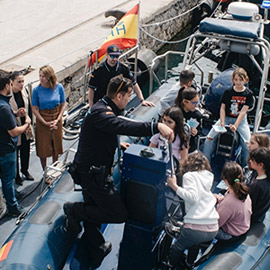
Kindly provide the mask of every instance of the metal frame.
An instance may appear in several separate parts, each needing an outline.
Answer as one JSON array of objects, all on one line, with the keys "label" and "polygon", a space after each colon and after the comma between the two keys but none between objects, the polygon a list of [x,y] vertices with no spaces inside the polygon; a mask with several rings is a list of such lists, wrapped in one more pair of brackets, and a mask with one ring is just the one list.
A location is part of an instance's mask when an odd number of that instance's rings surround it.
[{"label": "metal frame", "polygon": [[[217,48],[218,42],[222,40],[230,42],[235,42],[243,44],[252,45],[258,45],[262,52],[264,61],[262,69],[254,57],[250,55],[250,58],[258,69],[262,76],[259,92],[258,100],[256,106],[255,120],[253,130],[253,132],[258,132],[260,125],[263,110],[265,93],[267,89],[266,87],[267,83],[268,74],[270,57],[269,53],[270,49],[270,45],[268,41],[261,37],[255,40],[251,39],[247,39],[221,35],[214,33],[209,33],[205,34],[203,33],[197,32],[190,37],[187,44],[183,63],[185,67],[186,66],[194,64],[208,51]],[[202,47],[206,42],[210,42],[211,45],[208,50],[201,54],[198,53]],[[198,47],[196,47],[199,38],[205,38]]]}]

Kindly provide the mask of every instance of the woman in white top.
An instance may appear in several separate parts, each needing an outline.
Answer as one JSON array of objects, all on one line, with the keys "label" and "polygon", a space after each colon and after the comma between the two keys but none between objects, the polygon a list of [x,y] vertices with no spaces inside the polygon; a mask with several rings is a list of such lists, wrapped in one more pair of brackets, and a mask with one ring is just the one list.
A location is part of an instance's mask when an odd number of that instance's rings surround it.
[{"label": "woman in white top", "polygon": [[211,191],[211,189],[214,177],[211,171],[209,163],[206,157],[200,152],[195,151],[189,155],[187,159],[183,164],[182,168],[183,182],[183,188],[177,185],[176,176],[168,178],[168,184],[176,193],[180,197],[185,201],[185,209],[186,213],[184,217],[184,223],[181,229],[180,235],[172,246],[169,256],[169,261],[172,266],[177,266],[180,270],[185,264],[185,258],[184,251],[189,248],[189,254],[187,258],[187,263],[188,265],[192,264],[196,257],[193,249],[190,256],[190,248],[195,247],[202,243],[211,241],[216,235],[218,231],[218,220],[219,216],[215,208],[216,200]]}]

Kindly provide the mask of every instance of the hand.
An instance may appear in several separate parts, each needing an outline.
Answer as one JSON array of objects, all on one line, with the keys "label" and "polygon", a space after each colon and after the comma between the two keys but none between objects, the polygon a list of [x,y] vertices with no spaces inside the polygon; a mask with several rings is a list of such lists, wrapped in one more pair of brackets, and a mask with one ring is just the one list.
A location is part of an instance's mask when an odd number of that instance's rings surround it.
[{"label": "hand", "polygon": [[219,194],[213,194],[216,199],[217,203],[220,203],[224,198],[224,196]]},{"label": "hand", "polygon": [[27,128],[24,133],[26,134],[31,133],[31,126],[27,127]]},{"label": "hand", "polygon": [[220,126],[224,127],[224,122],[221,121],[220,124]]},{"label": "hand", "polygon": [[158,129],[160,133],[164,138],[168,140],[169,143],[173,142],[174,138],[174,131],[166,125],[162,123],[158,123]]},{"label": "hand", "polygon": [[175,192],[178,188],[176,177],[174,174],[172,177],[170,175],[167,180],[167,185],[173,189]]},{"label": "hand", "polygon": [[230,124],[230,126],[229,126],[231,131],[234,132],[236,132],[237,128],[235,124],[233,125],[234,124]]},{"label": "hand", "polygon": [[17,112],[15,113],[17,117],[25,117],[26,113],[26,109],[24,108],[19,108]]},{"label": "hand", "polygon": [[57,126],[58,124],[58,120],[56,119],[57,120],[50,121],[50,130],[54,130],[55,128],[55,130],[59,127]]},{"label": "hand", "polygon": [[156,105],[154,103],[146,100],[144,100],[141,102],[142,106],[146,106],[153,107]]},{"label": "hand", "polygon": [[120,146],[123,151],[125,151],[130,145],[130,143],[124,142],[120,142]]},{"label": "hand", "polygon": [[27,115],[26,114],[25,123],[29,123],[30,126],[31,124],[31,118]]},{"label": "hand", "polygon": [[26,134],[30,132],[31,132],[31,118],[27,115],[26,114],[25,123],[29,125],[28,126],[24,132]]},{"label": "hand", "polygon": [[195,128],[191,128],[191,136],[196,136],[198,132],[199,131]]}]

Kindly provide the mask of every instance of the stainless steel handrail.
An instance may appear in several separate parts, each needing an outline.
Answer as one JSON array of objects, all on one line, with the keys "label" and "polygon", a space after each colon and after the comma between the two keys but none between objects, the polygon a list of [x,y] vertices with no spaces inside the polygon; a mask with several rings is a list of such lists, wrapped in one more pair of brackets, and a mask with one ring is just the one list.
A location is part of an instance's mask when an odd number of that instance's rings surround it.
[{"label": "stainless steel handrail", "polygon": [[157,77],[154,71],[154,67],[157,61],[158,61],[161,59],[165,58],[165,64],[164,77],[166,82],[168,78],[168,59],[169,55],[177,55],[184,56],[185,53],[184,52],[174,51],[167,51],[167,52],[154,58],[152,61],[151,65],[149,67],[150,74],[149,85],[149,95],[152,93],[153,89],[153,79],[156,78],[157,80]]}]

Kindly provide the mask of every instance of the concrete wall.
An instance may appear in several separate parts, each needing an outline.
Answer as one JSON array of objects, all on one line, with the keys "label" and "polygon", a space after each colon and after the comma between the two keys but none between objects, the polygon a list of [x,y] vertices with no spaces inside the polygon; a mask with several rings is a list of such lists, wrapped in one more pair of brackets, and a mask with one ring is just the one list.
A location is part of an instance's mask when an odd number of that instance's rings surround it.
[{"label": "concrete wall", "polygon": [[[188,0],[172,0],[164,6],[158,9],[153,13],[141,18],[140,22],[144,30],[148,32],[153,38],[148,35],[142,31],[140,31],[140,48],[149,48],[155,52],[156,52],[165,44],[157,39],[166,41],[170,40],[184,28],[189,23],[192,18],[192,12],[173,20],[169,20],[168,22],[160,24],[162,22],[175,17],[189,10],[193,7],[197,5],[200,1]],[[86,58],[79,61],[70,67],[66,69],[62,72],[58,73],[58,79],[62,81],[66,90],[66,94],[68,98],[69,106],[73,106],[81,101],[84,92],[83,81],[84,65],[86,62]],[[67,75],[69,74],[71,81],[67,83],[64,79]],[[143,26],[149,24],[157,24],[150,26]],[[74,72],[74,67],[78,71]]]},{"label": "concrete wall", "polygon": [[[141,24],[144,25],[158,23],[157,25],[151,26],[143,26],[143,29],[150,33],[153,36],[158,39],[166,41],[170,40],[184,28],[190,21],[192,17],[192,12],[173,20],[169,20],[168,22],[160,24],[159,23],[178,16],[198,4],[199,1],[185,0],[174,0],[168,5],[161,8],[149,17],[141,19]],[[142,47],[150,48],[155,52],[159,50],[159,49],[165,44],[155,39],[150,37],[142,31],[140,33],[140,40]]]}]

